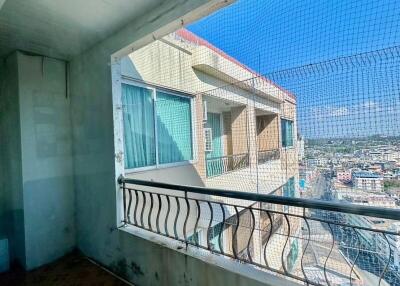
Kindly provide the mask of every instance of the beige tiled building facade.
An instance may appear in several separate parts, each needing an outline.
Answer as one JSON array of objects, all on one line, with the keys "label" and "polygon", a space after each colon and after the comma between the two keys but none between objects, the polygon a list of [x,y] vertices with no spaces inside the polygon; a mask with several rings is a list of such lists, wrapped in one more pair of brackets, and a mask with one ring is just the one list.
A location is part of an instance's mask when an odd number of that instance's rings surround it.
[{"label": "beige tiled building facade", "polygon": [[[148,140],[154,132],[160,137],[160,128],[168,130],[170,138],[166,144],[155,148],[155,158],[137,168],[133,168],[125,163],[126,168],[125,175],[129,177],[172,183],[268,194],[272,194],[297,197],[298,173],[296,111],[296,98],[291,94],[189,31],[182,29],[134,52],[121,61],[121,80],[127,89],[135,89],[134,93],[149,93],[148,100],[155,101],[149,107],[154,113],[155,130],[148,133],[140,131],[142,140]],[[269,232],[286,231],[286,225],[278,215],[274,219],[276,223],[271,231],[268,218],[260,212],[254,211],[255,223],[259,226],[251,241],[252,259],[261,262],[264,243]],[[247,227],[249,212],[244,209],[241,213],[241,235],[236,241],[236,250],[244,249],[249,235]],[[179,149],[178,155],[163,165],[163,148],[168,148],[171,153],[171,142]],[[272,236],[269,253],[282,252],[284,241],[277,236]],[[224,232],[224,248],[233,250],[232,228],[227,226]],[[159,119],[168,113],[172,121],[169,126],[160,126]],[[164,94],[168,94],[170,110],[158,110],[165,107],[161,101]],[[226,222],[235,223],[233,215],[234,211],[227,208]],[[291,235],[296,236],[294,232],[299,230],[300,222],[292,221]],[[130,128],[130,131],[124,130],[125,148],[130,148],[126,132],[138,132]],[[199,241],[205,241],[205,232],[198,231]],[[138,128],[152,128],[152,124],[142,123]],[[247,207],[246,202],[227,201],[223,203],[242,204]],[[133,113],[135,109],[128,104],[124,108]],[[294,257],[291,267],[296,264],[297,255],[289,254]],[[125,151],[125,160],[131,161],[130,155]],[[299,250],[299,242],[291,242]],[[218,228],[217,219],[212,228]],[[145,153],[154,154],[148,150],[140,151]],[[189,119],[182,114],[190,113]],[[262,208],[267,206],[258,205],[254,207]],[[247,257],[248,252],[239,254]],[[142,118],[147,118],[145,114],[141,114]],[[191,120],[188,126],[185,120]],[[157,138],[158,142],[164,138]],[[218,217],[218,210],[214,215]]]},{"label": "beige tiled building facade", "polygon": [[[225,188],[235,189],[235,183],[228,178],[224,179],[225,170],[236,166],[223,166],[223,170],[214,171],[220,176],[207,175],[207,159],[247,154],[249,158],[244,158],[247,168],[242,169],[240,179],[246,178],[254,180],[256,172],[260,185],[265,176],[272,188],[264,191],[269,193],[286,182],[289,178],[298,176],[296,143],[296,101],[294,96],[256,73],[199,37],[187,30],[183,29],[132,53],[121,62],[121,77],[131,85],[137,84],[186,96],[192,99],[193,115],[193,129],[195,140],[193,147],[193,157],[189,165],[194,166],[201,180],[192,183],[196,185],[219,187],[221,183],[226,183]],[[208,126],[207,116],[203,113],[211,114],[220,126],[219,131],[214,133],[220,142],[215,142],[213,152],[205,152],[204,129]],[[282,146],[282,119],[287,119],[292,122],[291,136],[293,141],[289,146]],[[272,169],[257,163],[262,162],[280,161]],[[161,164],[157,168],[146,170],[147,174],[164,168]],[[141,176],[141,171],[132,170],[132,176]],[[254,186],[249,184],[246,189],[254,189]],[[212,161],[208,166],[212,167]],[[219,177],[218,181],[213,177]]]}]

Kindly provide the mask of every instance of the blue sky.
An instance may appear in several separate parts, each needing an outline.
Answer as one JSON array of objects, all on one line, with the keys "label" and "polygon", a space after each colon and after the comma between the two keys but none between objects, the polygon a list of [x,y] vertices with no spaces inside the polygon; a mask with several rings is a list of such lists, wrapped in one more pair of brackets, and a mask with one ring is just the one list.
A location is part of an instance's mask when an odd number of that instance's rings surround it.
[{"label": "blue sky", "polygon": [[[398,83],[400,79],[400,55],[396,55],[389,59],[382,53],[360,57],[357,65],[349,64],[349,60],[337,58],[394,47],[400,45],[400,1],[387,0],[383,1],[360,1],[346,0],[332,1],[306,0],[290,1],[240,0],[232,5],[189,26],[189,29],[253,69],[269,77],[296,94],[298,101],[298,115],[300,132],[308,138],[354,136],[377,134],[400,134],[397,122],[400,118],[400,95]],[[322,70],[319,62],[325,62]],[[314,63],[312,67],[303,67]],[[288,70],[285,74],[279,71]],[[301,70],[302,74],[294,72]],[[301,68],[293,70],[296,66]]]}]

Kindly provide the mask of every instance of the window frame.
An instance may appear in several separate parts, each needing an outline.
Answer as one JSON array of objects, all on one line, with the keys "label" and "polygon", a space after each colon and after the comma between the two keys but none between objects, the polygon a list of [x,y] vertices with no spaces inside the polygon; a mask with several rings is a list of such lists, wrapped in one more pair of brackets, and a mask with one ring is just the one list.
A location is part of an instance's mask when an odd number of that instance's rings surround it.
[{"label": "window frame", "polygon": [[[204,150],[206,152],[212,152],[213,150],[213,146],[212,142],[213,138],[212,133],[212,128],[206,127],[203,128],[204,134],[205,147]],[[210,140],[209,141],[210,148],[208,150],[207,145],[208,141],[207,138],[207,134],[208,132],[210,136],[209,137]]]},{"label": "window frame", "polygon": [[[295,139],[294,135],[295,131],[294,129],[295,125],[294,123],[294,119],[289,118],[285,117],[281,117],[280,120],[281,129],[280,127],[281,134],[280,139],[282,148],[285,149],[291,149],[295,148]],[[284,146],[283,143],[283,134],[282,121],[290,121],[292,124],[292,145],[288,146]]]},{"label": "window frame", "polygon": [[[156,160],[156,164],[154,165],[135,168],[125,168],[125,155],[122,157],[124,169],[124,173],[128,174],[147,171],[168,168],[188,165],[195,164],[198,159],[197,152],[198,144],[197,146],[196,125],[196,120],[195,99],[193,95],[175,91],[168,89],[160,87],[154,86],[148,84],[127,79],[123,78],[121,81],[121,94],[120,92],[121,101],[122,103],[122,85],[124,84],[147,89],[151,90],[152,94],[153,105],[154,115],[154,133]],[[173,96],[182,97],[190,100],[191,118],[191,125],[192,155],[192,159],[176,162],[160,164],[158,156],[158,143],[157,120],[156,102],[157,100],[157,91],[166,93]],[[122,123],[122,143],[125,153],[125,130]],[[120,107],[123,109],[123,106]],[[123,115],[122,120],[123,122]]]}]

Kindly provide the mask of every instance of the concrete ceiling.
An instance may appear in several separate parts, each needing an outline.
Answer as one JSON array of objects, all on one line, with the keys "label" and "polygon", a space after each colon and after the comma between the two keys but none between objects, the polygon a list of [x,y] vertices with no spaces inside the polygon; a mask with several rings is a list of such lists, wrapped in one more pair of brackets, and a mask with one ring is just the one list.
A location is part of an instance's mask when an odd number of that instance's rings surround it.
[{"label": "concrete ceiling", "polygon": [[225,112],[230,111],[232,107],[244,106],[240,104],[230,100],[223,98],[219,98],[212,96],[204,96],[204,98],[207,102],[207,107],[208,111],[213,112]]},{"label": "concrete ceiling", "polygon": [[0,0],[0,58],[17,49],[63,59],[68,59],[84,51],[117,31],[136,18],[144,14],[163,2],[165,0],[4,0]]}]

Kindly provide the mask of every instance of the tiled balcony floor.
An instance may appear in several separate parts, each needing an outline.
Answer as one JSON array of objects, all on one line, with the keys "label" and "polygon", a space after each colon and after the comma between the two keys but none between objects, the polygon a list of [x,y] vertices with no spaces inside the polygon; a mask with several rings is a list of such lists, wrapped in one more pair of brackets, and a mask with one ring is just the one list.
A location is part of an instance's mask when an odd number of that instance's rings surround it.
[{"label": "tiled balcony floor", "polygon": [[6,273],[0,274],[0,286],[17,286],[21,285],[26,286],[55,286],[53,285],[62,286],[126,286],[126,284],[94,264],[78,253],[74,253],[68,255],[53,263],[32,271],[30,272],[26,272],[19,268]]}]

